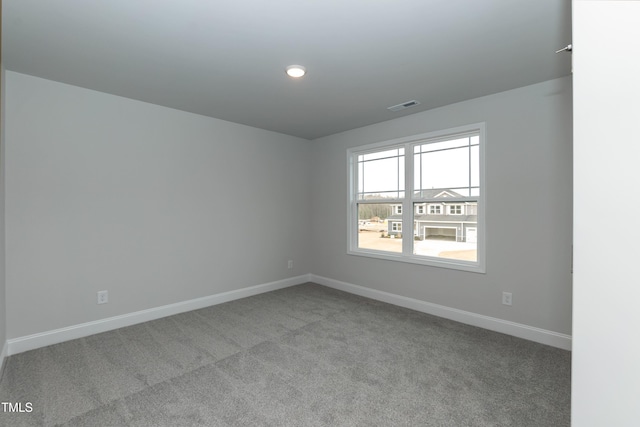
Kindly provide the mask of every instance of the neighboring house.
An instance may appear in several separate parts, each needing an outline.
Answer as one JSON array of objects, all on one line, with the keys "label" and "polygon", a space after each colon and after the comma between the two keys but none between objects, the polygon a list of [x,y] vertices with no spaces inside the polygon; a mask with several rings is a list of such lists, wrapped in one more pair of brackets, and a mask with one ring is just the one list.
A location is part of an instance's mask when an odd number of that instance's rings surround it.
[{"label": "neighboring house", "polygon": [[[465,197],[451,190],[421,190],[421,197],[440,200],[419,203],[415,203],[413,235],[419,240],[428,239],[443,239],[461,242],[477,242],[477,202],[474,197],[464,202]],[[388,232],[390,236],[403,235],[402,212],[402,204],[393,204],[392,209],[392,215],[388,217]],[[457,200],[448,202],[447,198],[454,198]]]}]

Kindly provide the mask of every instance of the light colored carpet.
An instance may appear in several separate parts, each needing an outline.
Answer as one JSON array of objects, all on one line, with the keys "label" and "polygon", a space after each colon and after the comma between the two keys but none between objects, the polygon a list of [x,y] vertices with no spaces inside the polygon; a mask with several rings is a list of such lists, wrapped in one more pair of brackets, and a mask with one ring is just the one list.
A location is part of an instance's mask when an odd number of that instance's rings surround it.
[{"label": "light colored carpet", "polygon": [[495,426],[570,426],[570,352],[477,328],[309,283],[43,348],[9,357],[0,386],[0,402],[33,402],[33,412],[25,414],[0,413],[0,426],[68,425],[73,426]]}]

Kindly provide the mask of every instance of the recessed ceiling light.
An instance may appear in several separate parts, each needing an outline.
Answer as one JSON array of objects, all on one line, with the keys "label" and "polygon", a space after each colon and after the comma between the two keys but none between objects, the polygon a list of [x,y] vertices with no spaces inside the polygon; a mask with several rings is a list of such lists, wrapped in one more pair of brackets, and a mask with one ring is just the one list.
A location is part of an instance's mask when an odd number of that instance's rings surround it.
[{"label": "recessed ceiling light", "polygon": [[287,67],[286,68],[286,74],[294,78],[299,78],[305,75],[306,73],[306,69],[304,66],[298,65],[291,65]]}]

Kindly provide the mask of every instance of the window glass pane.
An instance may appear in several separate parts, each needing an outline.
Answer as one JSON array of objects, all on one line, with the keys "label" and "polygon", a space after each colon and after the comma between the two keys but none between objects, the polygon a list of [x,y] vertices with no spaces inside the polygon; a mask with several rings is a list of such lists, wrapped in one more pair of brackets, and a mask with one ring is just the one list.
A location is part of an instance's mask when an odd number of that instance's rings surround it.
[{"label": "window glass pane", "polygon": [[467,147],[469,144],[469,137],[444,141],[426,144],[420,145],[420,152],[426,152],[440,150],[459,147]]},{"label": "window glass pane", "polygon": [[457,197],[461,196],[466,197],[470,196],[470,189],[467,187],[463,188],[452,188],[450,192],[448,188],[447,190],[448,192],[452,193]]},{"label": "window glass pane", "polygon": [[420,145],[414,147],[414,188],[413,197],[428,198],[437,197],[441,189],[455,192],[454,197],[467,197],[478,196],[480,192],[479,171],[479,136],[475,135],[455,139]]},{"label": "window glass pane", "polygon": [[479,146],[474,146],[470,148],[471,166],[470,171],[471,175],[470,178],[471,182],[471,186],[476,187],[480,187],[479,170]]},{"label": "window glass pane", "polygon": [[398,190],[399,167],[398,162],[398,158],[389,158],[380,160],[370,161],[363,163],[363,175],[364,179],[363,188],[363,192],[368,193]]},{"label": "window glass pane", "polygon": [[404,196],[404,149],[392,149],[358,156],[358,199],[400,198]]},{"label": "window glass pane", "polygon": [[387,150],[371,153],[360,155],[358,161],[368,161],[372,160],[388,158],[393,157],[397,157],[404,154],[404,148],[394,148],[396,149]]},{"label": "window glass pane", "polygon": [[449,188],[464,187],[469,185],[469,152],[468,148],[455,149],[419,154],[421,167],[415,172],[421,174],[421,180],[419,189],[444,189]]},{"label": "window glass pane", "polygon": [[402,251],[402,216],[397,208],[399,205],[358,203],[358,248],[372,250],[401,253]]},{"label": "window glass pane", "polygon": [[[414,188],[414,195],[416,190],[421,189],[422,175],[422,156],[419,154],[414,154],[413,159],[414,157],[414,180],[413,184]],[[419,146],[416,146],[415,149],[419,149]]]},{"label": "window glass pane", "polygon": [[403,156],[401,157],[400,158],[399,168],[398,183],[398,187],[399,193],[402,193],[397,197],[404,197],[405,181],[405,157]]},{"label": "window glass pane", "polygon": [[428,215],[414,217],[413,232],[413,254],[423,256],[470,261],[477,261],[477,205],[473,203],[462,205],[458,204],[452,205],[440,205],[430,204]]}]

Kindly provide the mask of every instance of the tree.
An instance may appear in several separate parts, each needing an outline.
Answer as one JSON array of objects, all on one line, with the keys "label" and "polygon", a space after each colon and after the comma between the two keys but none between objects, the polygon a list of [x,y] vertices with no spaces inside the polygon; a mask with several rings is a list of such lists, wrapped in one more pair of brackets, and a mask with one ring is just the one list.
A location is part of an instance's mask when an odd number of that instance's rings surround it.
[{"label": "tree", "polygon": [[[362,203],[358,205],[358,220],[369,220],[375,217],[377,217],[383,220],[390,216],[392,211],[392,208],[390,204],[382,203]],[[364,199],[379,200],[382,198],[380,195],[367,195]]]}]

